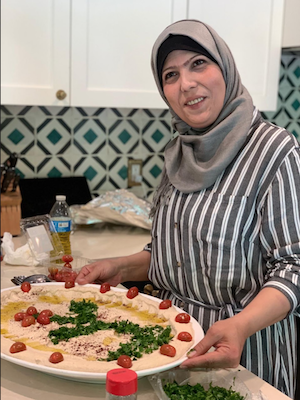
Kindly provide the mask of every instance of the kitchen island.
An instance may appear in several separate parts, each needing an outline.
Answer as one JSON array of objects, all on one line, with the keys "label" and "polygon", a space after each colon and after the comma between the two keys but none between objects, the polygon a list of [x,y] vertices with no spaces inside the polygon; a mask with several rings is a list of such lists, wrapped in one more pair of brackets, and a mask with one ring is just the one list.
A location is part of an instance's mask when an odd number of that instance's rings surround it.
[{"label": "kitchen island", "polygon": [[[105,385],[77,382],[55,377],[44,373],[22,367],[1,359],[1,400],[24,400],[28,399],[43,400],[62,400],[105,399]],[[80,226],[71,236],[72,253],[76,256],[92,259],[129,255],[143,249],[144,245],[150,242],[150,232],[139,228],[106,224],[99,224],[88,226]],[[252,393],[262,392],[267,400],[288,400],[289,398],[242,367],[235,369],[238,379],[243,381]],[[14,286],[11,282],[12,277],[18,275],[31,275],[35,273],[45,273],[43,267],[21,266],[8,265],[2,260],[1,267],[1,289]],[[138,400],[158,400],[146,376],[138,380]],[[25,236],[18,236],[13,239],[16,249],[26,243]],[[200,373],[195,370],[195,374]]]}]

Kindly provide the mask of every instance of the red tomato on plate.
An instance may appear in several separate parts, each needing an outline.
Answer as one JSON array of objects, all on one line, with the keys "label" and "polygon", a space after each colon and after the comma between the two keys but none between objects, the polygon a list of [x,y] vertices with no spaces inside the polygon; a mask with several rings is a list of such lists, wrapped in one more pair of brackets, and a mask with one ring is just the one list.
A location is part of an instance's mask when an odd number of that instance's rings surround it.
[{"label": "red tomato on plate", "polygon": [[193,340],[192,335],[188,332],[180,332],[177,337],[179,341],[189,342]]},{"label": "red tomato on plate", "polygon": [[37,322],[41,324],[42,325],[46,325],[50,324],[51,321],[50,320],[49,316],[48,316],[45,314],[40,313],[37,318]]},{"label": "red tomato on plate", "polygon": [[63,354],[59,352],[55,352],[50,355],[49,360],[51,363],[55,363],[55,364],[63,361],[64,359]]},{"label": "red tomato on plate", "polygon": [[175,321],[179,323],[186,323],[190,322],[190,315],[186,313],[181,313],[176,316]]},{"label": "red tomato on plate", "polygon": [[72,279],[71,281],[66,281],[65,284],[65,288],[68,289],[74,287],[75,287],[75,283]]},{"label": "red tomato on plate", "polygon": [[26,345],[22,342],[15,342],[10,348],[10,353],[15,353],[19,352],[27,350],[26,349]]},{"label": "red tomato on plate", "polygon": [[26,313],[24,312],[19,312],[14,315],[14,320],[17,321],[22,321],[26,315]]},{"label": "red tomato on plate", "polygon": [[27,327],[36,323],[35,318],[31,315],[26,315],[22,321],[21,323],[22,327]]},{"label": "red tomato on plate", "polygon": [[62,257],[62,261],[66,263],[71,263],[73,261],[73,257],[70,255],[63,255]]},{"label": "red tomato on plate", "polygon": [[38,313],[36,308],[32,306],[30,307],[28,307],[27,311],[26,309],[26,314],[29,315],[33,315]]},{"label": "red tomato on plate", "polygon": [[160,348],[160,353],[167,356],[172,357],[174,357],[176,355],[176,351],[175,347],[174,347],[171,345],[167,344],[163,344]]},{"label": "red tomato on plate", "polygon": [[131,287],[128,291],[126,295],[128,297],[126,298],[132,299],[138,295],[139,291],[137,287]]},{"label": "red tomato on plate", "polygon": [[106,282],[102,284],[101,283],[100,291],[101,293],[105,293],[110,290],[110,284]]},{"label": "red tomato on plate", "polygon": [[165,300],[163,300],[159,305],[159,309],[167,309],[171,307],[172,305],[172,304],[171,300],[167,299]]},{"label": "red tomato on plate", "polygon": [[23,282],[21,285],[21,290],[24,292],[29,292],[31,290],[31,286],[29,282]]},{"label": "red tomato on plate", "polygon": [[126,355],[122,355],[118,357],[117,363],[118,365],[124,368],[130,368],[132,365],[132,361],[130,357]]}]

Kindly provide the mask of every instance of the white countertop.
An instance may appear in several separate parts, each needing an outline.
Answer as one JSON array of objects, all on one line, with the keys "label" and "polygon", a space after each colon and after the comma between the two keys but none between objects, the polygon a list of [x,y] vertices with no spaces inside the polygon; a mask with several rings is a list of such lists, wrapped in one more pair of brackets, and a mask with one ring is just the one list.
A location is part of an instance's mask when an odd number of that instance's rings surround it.
[{"label": "white countertop", "polygon": [[[70,381],[25,368],[1,359],[1,400],[24,400],[28,399],[45,400],[68,400],[105,399],[105,385]],[[74,255],[89,258],[100,258],[127,255],[140,251],[150,240],[150,232],[139,228],[104,225],[100,225],[81,227],[71,237],[71,247]],[[262,392],[268,400],[286,400],[291,399],[245,369],[241,367],[236,369],[237,375],[247,386],[252,393]],[[41,267],[11,266],[1,262],[1,289],[14,286],[9,279],[16,275],[30,275],[36,273],[44,273]],[[147,377],[138,380],[138,400],[158,400],[147,378]],[[15,249],[26,243],[24,236],[14,237]]]}]

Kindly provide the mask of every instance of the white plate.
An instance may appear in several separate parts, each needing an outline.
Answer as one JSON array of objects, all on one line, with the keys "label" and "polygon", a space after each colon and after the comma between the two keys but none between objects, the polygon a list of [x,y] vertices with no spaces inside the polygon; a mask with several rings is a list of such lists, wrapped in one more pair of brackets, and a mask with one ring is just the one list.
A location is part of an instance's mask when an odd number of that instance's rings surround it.
[{"label": "white plate", "polygon": [[[97,373],[66,370],[44,366],[18,359],[8,355],[1,353],[1,358],[8,361],[27,368],[32,369],[66,379],[84,382],[95,383],[105,383],[106,377],[106,373]],[[181,364],[186,358],[184,355],[183,357],[171,363],[159,367],[136,371],[139,378],[146,376],[151,375],[171,369]],[[198,343],[204,336],[204,332],[198,322],[191,316],[191,321],[194,332],[194,344]],[[161,302],[163,300],[140,293],[143,296],[157,302]],[[111,290],[122,292],[127,292],[127,289],[123,289],[112,287]],[[45,285],[57,286],[63,286],[65,283],[52,283],[52,282]],[[15,287],[9,287],[11,288],[2,289],[0,293],[17,288]],[[91,284],[85,286],[100,287],[100,285]],[[179,308],[175,307],[179,313],[183,311]],[[44,284],[33,284],[33,286],[40,286]]]}]

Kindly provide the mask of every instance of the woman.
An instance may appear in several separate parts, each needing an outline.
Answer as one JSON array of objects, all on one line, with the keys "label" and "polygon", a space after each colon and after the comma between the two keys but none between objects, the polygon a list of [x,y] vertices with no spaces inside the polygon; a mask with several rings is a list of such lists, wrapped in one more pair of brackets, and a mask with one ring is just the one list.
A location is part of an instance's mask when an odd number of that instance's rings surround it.
[{"label": "woman", "polygon": [[[163,177],[155,196],[151,213],[153,217],[152,243],[139,253],[131,256],[104,260],[83,268],[76,281],[81,284],[107,281],[113,285],[129,280],[150,280],[161,289],[160,297],[170,299],[197,319],[207,334],[180,367],[214,367],[219,368],[236,367],[239,363],[289,396],[294,397],[296,361],[296,331],[295,316],[300,310],[300,153],[298,141],[290,133],[263,120],[258,110],[254,107],[248,91],[243,87],[231,53],[227,46],[213,29],[198,21],[186,20],[174,23],[163,31],[154,45],[152,55],[152,68],[159,92],[170,108],[173,126],[179,135],[166,146]],[[214,345],[215,351],[207,352]]]}]

